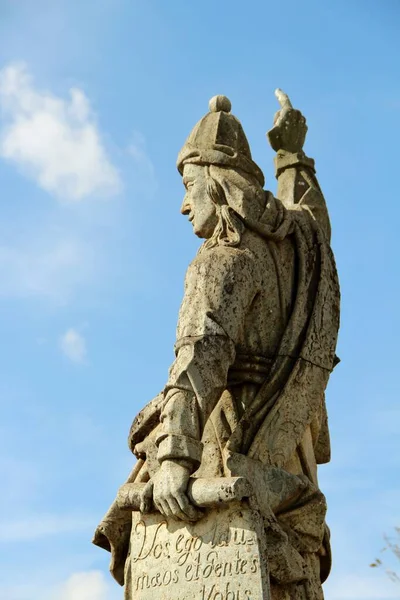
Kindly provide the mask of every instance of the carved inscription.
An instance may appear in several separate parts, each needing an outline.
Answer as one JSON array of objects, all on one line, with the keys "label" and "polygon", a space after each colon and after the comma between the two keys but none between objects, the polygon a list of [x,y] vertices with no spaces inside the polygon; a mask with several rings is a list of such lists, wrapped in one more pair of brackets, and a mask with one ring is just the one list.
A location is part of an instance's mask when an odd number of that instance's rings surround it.
[{"label": "carved inscription", "polygon": [[263,539],[263,530],[260,517],[257,511],[235,503],[210,511],[202,520],[195,524],[185,524],[172,520],[167,520],[158,514],[144,515],[134,511],[131,541],[130,559],[128,565],[127,579],[131,595],[137,600],[155,600],[155,593],[160,600],[260,600],[269,598],[266,571],[262,549]]}]

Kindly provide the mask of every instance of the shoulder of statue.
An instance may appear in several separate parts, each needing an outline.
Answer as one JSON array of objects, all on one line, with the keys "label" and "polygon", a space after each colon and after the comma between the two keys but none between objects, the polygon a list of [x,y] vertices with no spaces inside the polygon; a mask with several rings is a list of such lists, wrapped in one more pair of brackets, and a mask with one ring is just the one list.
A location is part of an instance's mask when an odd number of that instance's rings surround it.
[{"label": "shoulder of statue", "polygon": [[242,245],[239,247],[231,247],[222,245],[211,248],[202,250],[195,258],[190,265],[187,272],[187,280],[195,277],[199,277],[205,280],[205,284],[208,280],[224,279],[238,275],[242,273],[248,273],[249,277],[254,272],[257,263],[255,254],[249,247]]},{"label": "shoulder of statue", "polygon": [[210,267],[221,266],[221,264],[230,265],[234,265],[238,263],[251,263],[255,258],[251,249],[246,244],[242,244],[236,247],[223,245],[218,245],[211,248],[204,249],[200,251],[191,264],[204,265],[209,265]]}]

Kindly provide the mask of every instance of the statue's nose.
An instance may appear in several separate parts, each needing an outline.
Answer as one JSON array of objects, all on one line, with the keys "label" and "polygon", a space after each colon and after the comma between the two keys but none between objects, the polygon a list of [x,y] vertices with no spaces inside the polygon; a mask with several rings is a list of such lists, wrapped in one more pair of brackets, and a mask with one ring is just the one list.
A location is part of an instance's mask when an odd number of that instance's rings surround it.
[{"label": "statue's nose", "polygon": [[186,194],[182,203],[181,208],[180,210],[181,214],[185,215],[189,214],[191,208],[190,203]]}]

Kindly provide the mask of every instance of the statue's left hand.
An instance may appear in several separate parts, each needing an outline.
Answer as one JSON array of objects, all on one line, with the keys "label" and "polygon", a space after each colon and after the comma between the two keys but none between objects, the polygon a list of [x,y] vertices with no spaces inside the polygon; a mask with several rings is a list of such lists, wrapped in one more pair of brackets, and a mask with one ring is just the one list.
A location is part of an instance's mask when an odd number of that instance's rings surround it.
[{"label": "statue's left hand", "polygon": [[164,516],[179,519],[185,521],[196,521],[204,515],[191,504],[186,494],[190,475],[190,470],[178,462],[171,460],[164,460],[161,464],[159,471],[152,477],[145,490],[143,496],[141,508],[141,513],[150,511],[151,495],[155,506]]},{"label": "statue's left hand", "polygon": [[276,114],[274,120],[274,126],[267,134],[269,142],[275,151],[284,150],[293,153],[301,151],[306,137],[307,129],[306,120],[300,111],[294,109],[287,94],[277,88],[275,94],[282,108]]}]

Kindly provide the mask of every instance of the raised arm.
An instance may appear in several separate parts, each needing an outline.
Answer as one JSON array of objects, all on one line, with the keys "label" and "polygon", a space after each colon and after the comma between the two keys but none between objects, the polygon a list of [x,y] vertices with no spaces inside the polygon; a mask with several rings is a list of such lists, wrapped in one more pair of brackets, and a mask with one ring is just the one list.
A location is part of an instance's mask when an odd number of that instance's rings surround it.
[{"label": "raised arm", "polygon": [[288,209],[297,210],[306,210],[322,227],[329,242],[331,230],[329,217],[324,197],[316,177],[314,160],[305,155],[303,147],[307,131],[306,120],[300,111],[293,108],[289,98],[282,90],[277,89],[275,93],[280,104],[281,108],[276,114],[274,120],[274,126],[267,134],[271,146],[277,153],[275,160],[276,175],[278,182],[277,197]]}]

